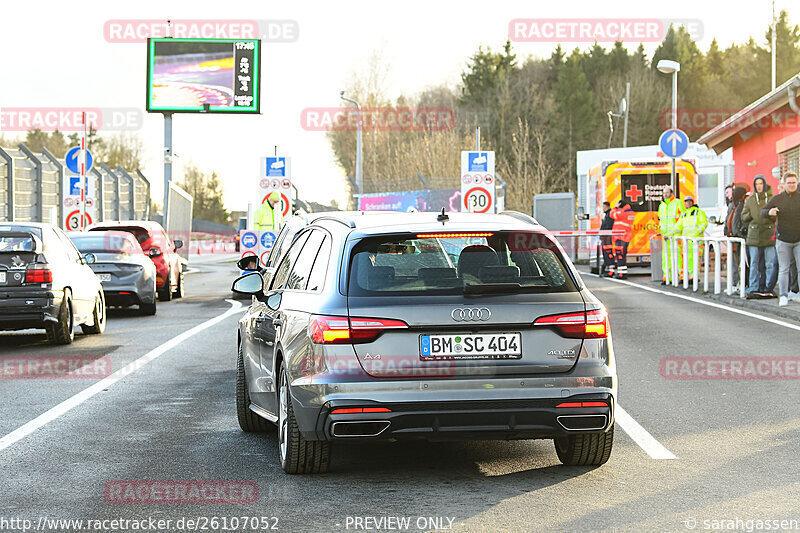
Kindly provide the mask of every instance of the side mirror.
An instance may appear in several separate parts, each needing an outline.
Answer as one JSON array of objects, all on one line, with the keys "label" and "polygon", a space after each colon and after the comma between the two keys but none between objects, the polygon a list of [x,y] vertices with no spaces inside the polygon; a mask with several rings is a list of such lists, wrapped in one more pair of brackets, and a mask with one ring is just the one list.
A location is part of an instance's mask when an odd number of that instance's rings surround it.
[{"label": "side mirror", "polygon": [[254,295],[258,296],[263,293],[264,284],[262,276],[256,272],[251,272],[240,277],[235,280],[234,281],[231,289],[234,293],[246,295]]},{"label": "side mirror", "polygon": [[177,250],[183,247],[183,241],[178,239],[179,240],[174,240],[174,249]]},{"label": "side mirror", "polygon": [[95,264],[97,259],[95,254],[90,252],[82,256],[82,258],[85,264]]},{"label": "side mirror", "polygon": [[238,268],[242,271],[257,271],[259,267],[259,261],[257,255],[247,255],[238,260],[236,264]]},{"label": "side mirror", "polygon": [[150,248],[148,254],[150,258],[158,257],[162,255],[164,255],[163,254],[160,248],[155,246]]},{"label": "side mirror", "polygon": [[282,293],[274,293],[267,298],[266,304],[272,311],[278,310],[282,299]]}]

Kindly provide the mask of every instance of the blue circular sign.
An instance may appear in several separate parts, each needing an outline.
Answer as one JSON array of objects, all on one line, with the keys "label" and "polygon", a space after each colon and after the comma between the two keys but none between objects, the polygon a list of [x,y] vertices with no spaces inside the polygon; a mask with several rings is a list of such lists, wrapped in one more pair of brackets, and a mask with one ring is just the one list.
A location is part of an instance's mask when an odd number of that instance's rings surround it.
[{"label": "blue circular sign", "polygon": [[[65,157],[65,162],[68,169],[75,174],[80,174],[79,161],[80,147],[74,147],[68,151]],[[86,150],[86,167],[85,172],[89,172],[93,165],[93,157],[90,151]]]},{"label": "blue circular sign", "polygon": [[246,248],[252,248],[256,246],[258,239],[255,233],[251,232],[247,232],[242,235],[241,240],[241,244]]},{"label": "blue circular sign", "polygon": [[659,140],[659,145],[661,150],[667,157],[674,158],[680,157],[687,151],[689,144],[689,140],[687,134],[681,130],[676,128],[677,129],[669,129],[663,132]]},{"label": "blue circular sign", "polygon": [[261,245],[264,247],[271,247],[275,241],[276,237],[274,233],[269,231],[266,231],[261,233]]}]

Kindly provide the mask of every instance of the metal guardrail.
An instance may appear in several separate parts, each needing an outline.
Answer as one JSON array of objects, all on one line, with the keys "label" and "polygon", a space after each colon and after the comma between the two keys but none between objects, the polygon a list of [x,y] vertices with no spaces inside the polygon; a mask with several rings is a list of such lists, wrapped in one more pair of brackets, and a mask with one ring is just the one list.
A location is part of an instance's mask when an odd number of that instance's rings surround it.
[{"label": "metal guardrail", "polygon": [[[732,251],[734,242],[740,244],[739,261],[739,287],[738,291],[741,298],[745,298],[745,269],[746,263],[745,242],[744,238],[730,237],[695,237],[672,236],[664,238],[665,243],[669,243],[668,268],[665,274],[668,284],[678,288],[681,276],[683,289],[688,289],[691,276],[692,282],[692,291],[697,292],[699,285],[699,271],[701,258],[705,258],[703,286],[703,292],[709,292],[709,272],[710,252],[714,250],[714,294],[719,294],[721,290],[721,275],[720,256],[722,244],[726,245],[726,294],[733,295],[733,255]],[[688,264],[690,243],[694,243],[692,247],[693,273],[688,273]],[[700,244],[708,244],[708,252],[700,255]],[[679,247],[681,262],[679,264]],[[682,271],[679,277],[679,267]]]}]

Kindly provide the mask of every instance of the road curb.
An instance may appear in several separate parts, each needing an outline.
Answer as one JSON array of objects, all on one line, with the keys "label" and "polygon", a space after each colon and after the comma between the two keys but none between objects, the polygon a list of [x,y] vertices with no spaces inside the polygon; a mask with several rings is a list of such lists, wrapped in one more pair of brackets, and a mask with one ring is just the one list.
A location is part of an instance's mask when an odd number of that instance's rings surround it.
[{"label": "road curb", "polygon": [[[718,294],[708,293],[703,293],[701,289],[696,292],[686,289],[678,288],[668,285],[661,285],[660,282],[644,282],[644,283],[633,281],[635,283],[673,293],[693,296],[715,301],[732,306],[760,312],[800,322],[800,304],[794,302],[790,302],[789,306],[782,308],[777,306],[777,303],[773,304],[768,304],[758,300],[749,300],[737,297],[732,297],[722,293]],[[777,302],[777,299],[772,299],[771,302]]]}]

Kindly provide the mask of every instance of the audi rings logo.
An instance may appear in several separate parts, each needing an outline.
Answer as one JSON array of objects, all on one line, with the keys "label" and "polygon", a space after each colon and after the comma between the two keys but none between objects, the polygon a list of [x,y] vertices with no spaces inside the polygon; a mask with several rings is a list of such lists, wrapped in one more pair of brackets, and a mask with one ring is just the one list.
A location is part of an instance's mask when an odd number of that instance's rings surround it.
[{"label": "audi rings logo", "polygon": [[456,308],[451,311],[451,316],[453,320],[461,322],[466,321],[488,321],[491,316],[491,310],[485,307],[480,308]]}]

